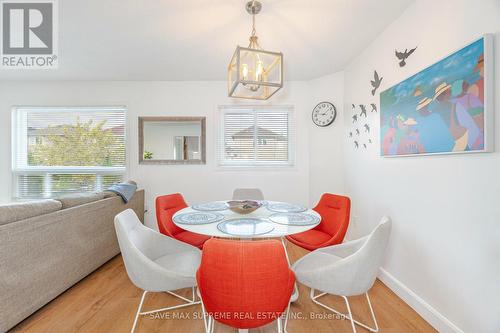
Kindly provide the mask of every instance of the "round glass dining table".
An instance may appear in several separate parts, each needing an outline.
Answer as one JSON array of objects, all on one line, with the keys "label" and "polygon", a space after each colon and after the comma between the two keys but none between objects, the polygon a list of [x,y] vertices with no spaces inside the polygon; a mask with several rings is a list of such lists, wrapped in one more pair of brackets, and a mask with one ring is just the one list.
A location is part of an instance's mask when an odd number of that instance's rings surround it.
[{"label": "round glass dining table", "polygon": [[226,201],[214,201],[191,206],[183,209],[174,214],[173,219],[174,224],[183,229],[192,232],[205,235],[223,238],[281,238],[285,236],[306,231],[315,227],[321,222],[321,216],[316,212],[303,206],[289,203],[272,201],[261,201],[262,206],[248,214],[240,214],[232,211]]},{"label": "round glass dining table", "polygon": [[[263,238],[281,238],[287,260],[290,265],[289,258],[284,240],[284,236],[302,232],[312,229],[321,222],[321,216],[316,212],[303,206],[289,203],[262,200],[259,208],[248,214],[240,214],[229,209],[228,201],[219,201],[203,203],[185,208],[175,213],[173,217],[174,224],[185,230],[196,233],[215,237],[244,239]],[[294,302],[298,299],[299,291],[296,283],[290,302]],[[249,332],[246,330],[239,330],[239,332]]]}]

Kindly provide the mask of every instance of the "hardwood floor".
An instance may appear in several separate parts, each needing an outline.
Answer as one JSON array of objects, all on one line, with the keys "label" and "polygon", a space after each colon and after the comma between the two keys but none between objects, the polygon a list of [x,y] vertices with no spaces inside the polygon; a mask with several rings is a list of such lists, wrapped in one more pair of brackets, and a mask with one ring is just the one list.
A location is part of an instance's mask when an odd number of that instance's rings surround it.
[{"label": "hardwood floor", "polygon": [[[14,328],[11,332],[104,332],[129,332],[142,292],[131,283],[126,274],[121,256],[117,256],[109,262],[38,311]],[[428,332],[437,332],[414,311],[383,284],[378,279],[369,294],[380,326],[380,332],[395,333]],[[300,297],[292,306],[290,312],[301,317],[289,320],[288,333],[303,332],[352,332],[349,320],[338,319],[323,319],[331,313],[315,304],[309,298],[309,289],[299,284]],[[191,307],[149,316],[141,316],[135,332],[204,332],[200,306],[196,305]],[[180,304],[176,298],[165,293],[152,293],[147,296],[145,303],[145,310]],[[365,298],[361,296],[349,298],[355,318],[372,325],[371,319]],[[295,261],[308,252],[288,242],[287,247],[291,260]],[[342,311],[347,311],[341,297],[326,296],[323,301]],[[276,325],[273,323],[261,328],[249,332],[276,332]],[[236,330],[218,323],[215,332],[235,332]],[[190,294],[190,289],[178,293],[186,296]],[[357,332],[369,332],[358,326]],[[318,315],[316,319],[311,318],[312,314]]]}]

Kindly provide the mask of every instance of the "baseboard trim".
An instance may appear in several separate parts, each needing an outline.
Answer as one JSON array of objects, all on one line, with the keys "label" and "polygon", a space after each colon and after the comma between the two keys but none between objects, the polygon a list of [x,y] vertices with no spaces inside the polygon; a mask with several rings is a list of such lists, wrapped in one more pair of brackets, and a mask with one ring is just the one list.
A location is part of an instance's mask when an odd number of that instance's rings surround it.
[{"label": "baseboard trim", "polygon": [[379,279],[400,298],[412,308],[425,320],[439,332],[442,333],[465,333],[449,320],[421,298],[414,292],[384,269],[381,268],[379,274]]}]

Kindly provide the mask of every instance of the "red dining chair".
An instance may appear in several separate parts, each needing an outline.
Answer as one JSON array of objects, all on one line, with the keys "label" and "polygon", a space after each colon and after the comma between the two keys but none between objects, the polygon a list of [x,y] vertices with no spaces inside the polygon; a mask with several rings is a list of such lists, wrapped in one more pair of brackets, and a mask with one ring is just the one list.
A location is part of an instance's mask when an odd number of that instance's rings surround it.
[{"label": "red dining chair", "polygon": [[212,332],[215,324],[214,320],[238,329],[247,329],[259,327],[275,321],[278,323],[278,331],[282,331],[281,316],[288,309],[296,277],[289,267],[282,244],[275,240],[253,241],[240,241],[219,239],[213,238],[206,242],[203,250],[201,263],[196,276],[204,314],[208,314],[208,323],[205,321],[205,328],[207,332]]},{"label": "red dining chair", "polygon": [[211,237],[199,234],[187,231],[174,224],[172,219],[174,214],[181,209],[188,207],[183,197],[180,193],[167,195],[156,197],[156,214],[159,231],[163,234],[197,247],[201,249],[203,248],[203,244]]},{"label": "red dining chair", "polygon": [[324,247],[342,243],[348,228],[350,217],[350,199],[347,197],[326,193],[321,196],[320,202],[312,209],[320,214],[322,219],[320,224],[311,230],[287,236],[287,240],[301,247],[311,251]]}]

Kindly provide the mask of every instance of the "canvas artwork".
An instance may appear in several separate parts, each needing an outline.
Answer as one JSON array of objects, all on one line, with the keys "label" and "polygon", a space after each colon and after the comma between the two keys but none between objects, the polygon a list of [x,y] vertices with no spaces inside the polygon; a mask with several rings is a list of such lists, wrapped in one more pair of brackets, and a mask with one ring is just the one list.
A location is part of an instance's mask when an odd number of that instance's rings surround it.
[{"label": "canvas artwork", "polygon": [[404,156],[408,155],[450,153],[486,151],[487,142],[489,137],[486,133],[488,120],[486,116],[487,108],[485,89],[485,37],[471,44],[380,94],[380,104],[381,156]]}]

